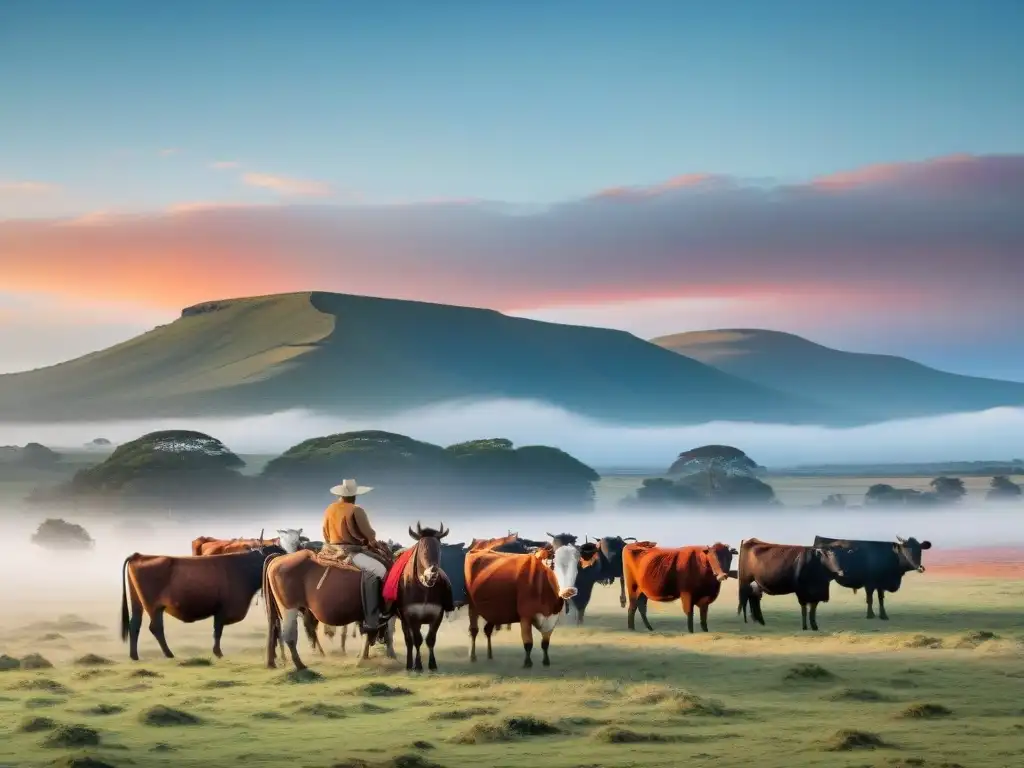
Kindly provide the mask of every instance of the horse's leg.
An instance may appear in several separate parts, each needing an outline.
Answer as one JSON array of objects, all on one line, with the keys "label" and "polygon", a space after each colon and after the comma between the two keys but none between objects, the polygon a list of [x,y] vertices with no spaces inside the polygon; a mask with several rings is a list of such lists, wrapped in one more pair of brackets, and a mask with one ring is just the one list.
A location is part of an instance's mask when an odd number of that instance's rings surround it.
[{"label": "horse's leg", "polygon": [[414,671],[423,672],[423,666],[421,656],[421,649],[423,641],[422,626],[418,621],[413,623],[410,629],[415,646],[415,652]]},{"label": "horse's leg", "polygon": [[402,620],[403,634],[406,650],[406,670],[410,672],[413,668],[413,638],[410,624],[404,614],[401,616]]},{"label": "horse's leg", "polygon": [[[277,646],[281,641],[279,617],[268,609],[268,631],[266,653],[267,667],[272,669],[276,667],[276,652]],[[272,594],[264,599],[275,600]],[[282,659],[284,656],[284,651],[282,646]]]},{"label": "horse's leg", "polygon": [[428,650],[428,669],[435,672],[438,668],[435,656],[434,648],[436,643],[437,635],[443,619],[443,612],[439,612],[438,616],[431,622],[428,633],[425,640]]},{"label": "horse's leg", "polygon": [[306,668],[299,655],[297,647],[298,641],[298,609],[289,609],[284,612],[281,624],[281,634],[284,641],[287,646],[296,670],[302,670]]},{"label": "horse's leg", "polygon": [[484,632],[487,642],[487,657],[489,660],[493,659],[492,642],[492,634],[495,628],[495,625],[489,622],[485,622]]},{"label": "horse's leg", "polygon": [[397,655],[394,648],[394,634],[396,623],[398,619],[397,615],[390,618],[387,624],[386,647],[386,654],[389,659],[397,659]]},{"label": "horse's leg", "polygon": [[212,652],[215,657],[220,658],[223,656],[221,648],[221,639],[225,624],[223,612],[217,612],[213,618],[214,623],[213,634],[214,642]]},{"label": "horse's leg", "polygon": [[164,631],[164,614],[165,610],[164,606],[158,606],[152,611],[149,627],[151,632],[157,640],[166,658],[175,658],[167,644]]}]

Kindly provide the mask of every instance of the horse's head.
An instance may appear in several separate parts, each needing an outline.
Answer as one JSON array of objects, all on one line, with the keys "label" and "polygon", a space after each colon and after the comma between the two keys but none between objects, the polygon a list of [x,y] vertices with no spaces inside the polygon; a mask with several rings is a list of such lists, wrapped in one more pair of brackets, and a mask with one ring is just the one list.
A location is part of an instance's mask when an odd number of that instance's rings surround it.
[{"label": "horse's head", "polygon": [[418,521],[415,531],[410,527],[409,534],[416,541],[413,567],[417,578],[423,587],[430,588],[435,585],[442,572],[440,564],[441,550],[441,541],[448,535],[449,530],[445,528],[442,521],[439,529],[422,528]]}]

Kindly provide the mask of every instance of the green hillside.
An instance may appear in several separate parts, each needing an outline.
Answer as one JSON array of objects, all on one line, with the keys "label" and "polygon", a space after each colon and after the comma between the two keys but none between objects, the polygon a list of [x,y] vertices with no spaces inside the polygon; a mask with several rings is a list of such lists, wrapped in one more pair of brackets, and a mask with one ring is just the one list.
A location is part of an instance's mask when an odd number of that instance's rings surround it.
[{"label": "green hillside", "polygon": [[982,410],[995,407],[1024,405],[1024,384],[947,373],[895,356],[844,352],[817,344],[793,334],[755,329],[733,329],[678,334],[651,339],[653,343],[760,385],[858,413],[879,420]]},{"label": "green hillside", "polygon": [[408,301],[314,292],[211,302],[187,308],[178,320],[106,350],[44,369],[0,376],[0,421],[43,421],[176,416],[256,414],[301,407],[346,416],[376,416],[447,401],[503,397],[544,401],[587,416],[627,423],[695,423],[719,419],[812,423],[849,421],[849,417],[831,409],[752,384],[619,331],[555,324],[505,316],[495,311]]}]

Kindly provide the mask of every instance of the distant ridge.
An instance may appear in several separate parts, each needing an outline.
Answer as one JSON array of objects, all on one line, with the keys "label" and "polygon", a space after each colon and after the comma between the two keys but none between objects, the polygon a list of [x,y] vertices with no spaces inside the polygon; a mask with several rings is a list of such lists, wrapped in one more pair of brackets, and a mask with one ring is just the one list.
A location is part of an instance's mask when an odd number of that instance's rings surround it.
[{"label": "distant ridge", "polygon": [[650,340],[659,346],[763,386],[860,414],[877,421],[986,410],[1002,406],[1024,406],[1024,384],[948,373],[896,356],[846,352],[827,347],[789,333],[757,329],[724,329],[663,336]]},{"label": "distant ridge", "polygon": [[199,303],[183,310],[179,319],[113,347],[47,368],[0,376],[0,422],[255,415],[299,407],[339,416],[374,417],[445,402],[514,397],[548,403],[588,417],[629,424],[690,424],[722,419],[784,423],[850,423],[856,418],[839,410],[753,384],[620,331],[556,324],[506,316],[492,310],[333,293],[304,292]]}]

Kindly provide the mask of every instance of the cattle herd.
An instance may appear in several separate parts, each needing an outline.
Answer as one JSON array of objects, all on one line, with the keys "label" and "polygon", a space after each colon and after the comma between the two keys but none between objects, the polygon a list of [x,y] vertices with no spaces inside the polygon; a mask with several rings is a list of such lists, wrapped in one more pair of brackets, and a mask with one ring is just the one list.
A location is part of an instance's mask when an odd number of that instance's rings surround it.
[{"label": "cattle herd", "polygon": [[[829,600],[830,583],[866,592],[867,618],[874,618],[873,596],[878,593],[878,619],[887,620],[883,595],[899,591],[904,573],[923,570],[922,554],[932,543],[897,537],[894,541],[865,541],[816,537],[811,546],[766,543],[757,539],[742,540],[738,550],[724,544],[667,548],[652,542],[610,535],[580,544],[574,534],[549,534],[546,541],[529,540],[512,533],[504,537],[453,544],[443,542],[449,531],[417,527],[408,530],[415,543],[407,549],[390,542],[397,591],[386,630],[365,634],[364,659],[374,642],[382,641],[393,658],[392,631],[400,620],[405,641],[407,669],[422,671],[421,646],[426,641],[429,669],[438,669],[433,649],[442,618],[466,607],[474,662],[481,619],[490,660],[492,632],[519,624],[527,667],[532,666],[534,629],[541,633],[542,664],[548,666],[551,634],[562,615],[574,612],[577,624],[582,624],[595,586],[618,583],[628,629],[634,630],[637,612],[648,631],[647,603],[679,600],[691,633],[694,629],[694,610],[698,609],[701,629],[708,632],[708,611],[728,577],[738,579],[738,612],[763,625],[762,596],[795,594],[801,609],[803,629],[817,630],[817,605]],[[304,668],[297,649],[299,617],[313,648],[324,653],[317,636],[317,626],[341,627],[343,643],[347,626],[362,621],[361,576],[354,568],[326,566],[317,559],[323,542],[310,542],[299,530],[281,529],[273,540],[196,538],[190,557],[132,554],[123,563],[121,634],[136,661],[143,614],[149,616],[149,628],[166,657],[173,657],[164,633],[164,613],[187,623],[213,618],[213,653],[220,658],[223,627],[243,621],[257,592],[263,595],[268,622],[267,665],[276,667],[276,650],[287,646],[296,669]]]}]

